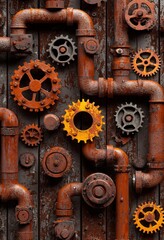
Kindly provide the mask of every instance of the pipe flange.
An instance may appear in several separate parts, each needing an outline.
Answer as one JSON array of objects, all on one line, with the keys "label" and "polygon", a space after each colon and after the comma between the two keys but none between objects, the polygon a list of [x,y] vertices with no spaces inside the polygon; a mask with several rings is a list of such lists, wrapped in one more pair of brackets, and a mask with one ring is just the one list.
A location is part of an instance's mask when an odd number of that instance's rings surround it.
[{"label": "pipe flange", "polygon": [[31,54],[33,51],[33,44],[34,46],[33,35],[31,34],[12,34],[10,35],[11,41],[11,50],[10,48],[11,53],[17,54],[19,57],[19,55],[22,56],[29,54]]},{"label": "pipe flange", "polygon": [[113,181],[110,177],[105,174],[101,173],[94,173],[86,178],[83,184],[82,195],[85,202],[90,206],[94,208],[104,208],[108,206],[112,203],[115,198],[116,193],[116,189],[115,185]]},{"label": "pipe flange", "polygon": [[32,214],[33,216],[32,212],[32,208],[30,207],[23,207],[17,206],[16,209],[16,213],[15,213],[17,221],[20,222],[18,223],[22,225],[26,224],[29,224],[32,220]]},{"label": "pipe flange", "polygon": [[72,158],[68,151],[63,148],[59,147],[54,147],[45,153],[42,163],[42,166],[46,174],[51,177],[56,178],[62,177],[65,174],[69,171],[72,165]]},{"label": "pipe flange", "polygon": [[94,38],[91,38],[87,39],[84,43],[84,47],[86,52],[90,54],[96,54],[98,52],[99,48],[99,44],[98,40],[97,40]]},{"label": "pipe flange", "polygon": [[[81,141],[87,142],[88,140],[93,141],[94,137],[98,136],[99,132],[102,131],[102,125],[105,124],[102,119],[105,118],[101,115],[101,111],[98,110],[99,106],[95,106],[94,103],[90,103],[89,100],[85,101],[84,98],[82,101],[78,100],[78,102],[74,103],[73,101],[73,105],[69,105],[69,109],[65,110],[66,113],[63,117],[64,119],[62,123],[64,124],[64,130],[67,131],[67,136],[71,136],[72,140],[77,139],[78,143]],[[81,129],[79,125],[79,119],[81,120],[82,119],[87,120],[86,124],[85,129]]]},{"label": "pipe flange", "polygon": [[69,240],[74,236],[75,232],[75,224],[73,220],[65,220],[65,221],[58,219],[60,220],[55,221],[54,224],[55,230],[55,234],[57,238],[58,239],[65,240]]}]

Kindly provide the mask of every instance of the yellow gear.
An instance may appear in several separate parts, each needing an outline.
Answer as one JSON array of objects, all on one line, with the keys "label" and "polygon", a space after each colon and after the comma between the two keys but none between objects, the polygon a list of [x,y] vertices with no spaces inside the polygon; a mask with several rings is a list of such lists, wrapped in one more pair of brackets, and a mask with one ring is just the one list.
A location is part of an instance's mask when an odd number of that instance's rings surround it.
[{"label": "yellow gear", "polygon": [[[64,119],[62,123],[64,124],[64,130],[67,131],[67,136],[71,136],[72,138],[72,140],[77,139],[78,143],[81,141],[87,142],[87,140],[89,140],[93,141],[93,138],[98,135],[99,132],[102,131],[102,125],[104,124],[103,119],[104,118],[101,114],[101,111],[98,110],[99,106],[95,106],[94,104],[96,103],[90,103],[89,100],[85,101],[84,98],[81,102],[79,99],[76,103],[73,102],[65,112],[66,112],[64,116],[63,117]],[[92,118],[92,122],[91,126],[87,129],[86,130],[82,130],[76,127],[74,121],[78,113],[82,113],[83,112],[88,113],[91,117]]]},{"label": "yellow gear", "polygon": [[148,234],[153,233],[160,230],[160,229],[164,223],[164,211],[162,207],[161,209],[161,206],[154,204],[156,203],[150,202],[146,203],[146,202],[138,206],[138,207],[134,213],[133,215],[134,217],[133,219],[137,229],[138,227],[139,229],[139,231],[143,231],[143,233],[147,233]]}]

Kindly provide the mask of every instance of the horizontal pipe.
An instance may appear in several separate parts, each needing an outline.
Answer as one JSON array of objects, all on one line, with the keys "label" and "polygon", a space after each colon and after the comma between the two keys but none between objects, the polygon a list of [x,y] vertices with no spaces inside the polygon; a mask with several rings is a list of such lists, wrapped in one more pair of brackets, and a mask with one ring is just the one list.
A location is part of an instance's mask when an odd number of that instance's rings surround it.
[{"label": "horizontal pipe", "polygon": [[22,10],[16,13],[13,18],[12,20],[11,27],[11,33],[14,34],[24,34],[29,24],[59,24],[57,23],[72,25],[72,24],[76,24],[78,25],[78,29],[85,29],[87,30],[94,29],[92,20],[88,14],[81,10],[68,8],[67,9],[63,9],[59,11],[52,12],[45,9],[28,9]]}]

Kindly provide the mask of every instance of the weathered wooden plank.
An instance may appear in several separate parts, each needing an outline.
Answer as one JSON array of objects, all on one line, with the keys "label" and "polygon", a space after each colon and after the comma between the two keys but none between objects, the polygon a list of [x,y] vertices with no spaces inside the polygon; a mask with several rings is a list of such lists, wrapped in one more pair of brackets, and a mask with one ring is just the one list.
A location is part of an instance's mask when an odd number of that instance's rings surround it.
[{"label": "weathered wooden plank", "polygon": [[[20,126],[20,133],[25,126],[33,123],[38,124],[38,114],[34,113],[29,113],[29,110],[24,110],[16,104],[13,100],[13,96],[10,95],[10,85],[11,77],[14,73],[14,70],[18,69],[18,66],[21,65],[22,66],[24,62],[28,62],[32,59],[38,59],[38,39],[37,32],[32,32],[32,30],[29,30],[30,33],[33,33],[34,37],[35,46],[33,54],[28,56],[25,58],[16,58],[13,56],[9,55],[8,66],[8,107],[17,114],[19,120]],[[19,165],[19,179],[20,183],[27,187],[31,191],[34,202],[33,226],[34,234],[34,239],[40,239],[38,233],[38,155],[38,147],[32,148],[27,147],[20,139],[19,148],[19,157],[21,153],[29,152],[34,154],[36,158],[35,164],[30,169],[26,169]],[[28,8],[33,8],[37,7],[38,3],[37,1],[22,1],[14,0],[16,1],[10,0],[12,1],[8,1],[8,5],[9,23],[8,30],[10,34],[10,28],[11,20],[14,14],[20,10]],[[8,240],[13,240],[13,238],[17,239],[16,234],[18,228],[18,224],[16,223],[15,216],[15,209],[16,201],[14,204],[10,202],[9,206],[8,215]]]},{"label": "weathered wooden plank", "polygon": [[[66,136],[66,132],[63,131],[63,124],[61,124],[59,128],[55,131],[50,132],[44,129],[44,137],[45,141],[42,143],[40,153],[41,158],[40,161],[42,161],[44,155],[49,148],[55,146],[63,147],[72,155],[73,163],[71,170],[63,177],[59,179],[54,179],[46,175],[40,164],[40,236],[42,240],[50,240],[55,238],[54,234],[54,230],[53,223],[56,219],[55,212],[55,206],[58,190],[66,184],[72,182],[81,182],[80,155],[80,147],[76,141],[72,141],[71,138]],[[75,102],[79,99],[80,95],[77,82],[77,58],[75,57],[76,60],[68,65],[64,67],[61,65],[59,66],[51,61],[46,51],[48,48],[48,43],[50,43],[52,39],[54,39],[62,34],[71,38],[77,44],[75,36],[75,32],[74,27],[67,28],[63,25],[59,26],[55,26],[54,24],[50,26],[49,25],[48,30],[44,29],[40,32],[40,39],[43,39],[40,42],[40,58],[50,64],[56,68],[56,72],[58,72],[58,76],[61,80],[61,92],[58,100],[55,105],[41,115],[40,122],[43,128],[43,118],[45,114],[52,113],[56,115],[61,119],[69,105]],[[76,234],[77,239],[80,239],[80,226],[81,222],[80,211],[80,197],[78,197],[73,199],[74,214]],[[77,1],[72,1],[66,4],[69,4],[69,6],[77,8],[79,7]]]}]

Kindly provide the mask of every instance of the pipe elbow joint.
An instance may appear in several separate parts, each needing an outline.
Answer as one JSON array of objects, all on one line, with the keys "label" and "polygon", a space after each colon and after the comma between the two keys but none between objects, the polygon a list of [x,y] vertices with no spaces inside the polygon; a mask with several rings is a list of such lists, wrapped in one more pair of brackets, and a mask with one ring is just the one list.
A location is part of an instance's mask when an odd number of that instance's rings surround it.
[{"label": "pipe elbow joint", "polygon": [[151,188],[156,186],[161,183],[164,178],[164,170],[159,170],[155,169],[157,170],[152,170],[146,173],[145,173],[141,171],[136,171],[135,176],[133,178],[133,183],[137,193],[141,193],[144,188]]},{"label": "pipe elbow joint", "polygon": [[18,119],[14,112],[13,112],[10,110],[6,108],[0,108],[0,120],[3,127],[18,127]]},{"label": "pipe elbow joint", "polygon": [[128,167],[129,165],[129,159],[127,155],[123,150],[118,148],[114,148],[114,158],[117,162],[117,165],[120,166]]},{"label": "pipe elbow joint", "polygon": [[104,162],[107,158],[107,149],[97,149],[95,145],[95,142],[89,142],[85,144],[82,149],[83,154],[86,159],[92,162],[97,165],[97,164],[99,165],[100,163],[104,163]]},{"label": "pipe elbow joint", "polygon": [[11,29],[17,29],[22,28],[20,29],[25,29],[27,28],[26,23],[27,25],[27,19],[29,18],[30,12],[32,12],[33,9],[26,9],[22,10],[16,13],[13,18],[11,24]]},{"label": "pipe elbow joint", "polygon": [[10,189],[11,198],[13,199],[17,199],[18,201],[18,206],[21,207],[32,207],[33,205],[32,197],[28,189],[22,185],[20,184],[15,184],[11,186]]}]

